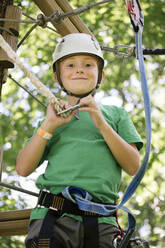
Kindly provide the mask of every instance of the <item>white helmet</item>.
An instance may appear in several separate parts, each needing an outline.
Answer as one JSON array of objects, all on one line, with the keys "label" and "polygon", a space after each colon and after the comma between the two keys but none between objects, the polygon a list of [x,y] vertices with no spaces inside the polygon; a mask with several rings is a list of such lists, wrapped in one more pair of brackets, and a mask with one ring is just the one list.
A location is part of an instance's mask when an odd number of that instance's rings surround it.
[{"label": "white helmet", "polygon": [[[102,52],[99,44],[97,40],[92,36],[88,34],[84,33],[73,33],[67,35],[63,37],[57,45],[55,50],[53,54],[53,71],[57,73],[58,80],[62,87],[63,87],[58,69],[58,62],[62,60],[67,57],[69,57],[75,55],[85,54],[97,57],[100,62],[99,65],[99,71],[98,80],[96,88],[98,88],[101,81],[102,76],[102,72],[104,65],[104,60]],[[63,88],[65,91],[67,90]]]}]

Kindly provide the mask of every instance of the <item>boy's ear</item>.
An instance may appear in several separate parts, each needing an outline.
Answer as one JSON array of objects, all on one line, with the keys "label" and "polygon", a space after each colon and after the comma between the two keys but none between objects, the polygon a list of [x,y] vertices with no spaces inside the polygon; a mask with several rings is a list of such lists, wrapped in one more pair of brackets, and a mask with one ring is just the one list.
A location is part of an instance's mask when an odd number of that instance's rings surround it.
[{"label": "boy's ear", "polygon": [[102,72],[102,76],[101,81],[104,80],[105,76],[105,72],[103,70]]},{"label": "boy's ear", "polygon": [[56,72],[54,72],[54,77],[56,81],[58,81]]}]

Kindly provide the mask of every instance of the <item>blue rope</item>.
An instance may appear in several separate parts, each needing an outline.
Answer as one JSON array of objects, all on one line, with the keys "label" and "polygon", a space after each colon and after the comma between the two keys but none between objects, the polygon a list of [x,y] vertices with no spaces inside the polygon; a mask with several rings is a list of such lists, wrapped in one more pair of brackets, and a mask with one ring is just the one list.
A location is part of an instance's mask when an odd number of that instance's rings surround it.
[{"label": "blue rope", "polygon": [[145,117],[146,131],[146,146],[145,155],[142,164],[140,168],[131,182],[126,190],[119,207],[120,208],[124,210],[128,213],[128,227],[127,231],[122,240],[118,246],[118,248],[123,248],[127,247],[129,239],[136,225],[136,221],[134,217],[130,211],[129,213],[129,209],[125,209],[125,206],[123,206],[131,197],[134,193],[141,181],[146,171],[150,153],[151,143],[151,113],[150,100],[148,90],[147,82],[144,63],[143,55],[142,42],[142,31],[139,27],[139,29],[135,34],[136,38],[136,42],[137,58],[139,61],[139,68],[141,80],[141,86],[144,102]]},{"label": "blue rope", "polygon": [[139,61],[139,66],[141,81],[141,87],[143,95],[144,105],[145,114],[146,134],[146,149],[144,158],[141,166],[139,170],[129,185],[125,193],[121,202],[121,205],[125,204],[130,198],[133,194],[141,181],[145,173],[147,166],[147,165],[149,158],[151,143],[151,115],[150,100],[148,90],[146,75],[145,70],[143,55],[142,42],[142,33],[140,28],[139,30],[136,34],[136,43],[137,57]]}]

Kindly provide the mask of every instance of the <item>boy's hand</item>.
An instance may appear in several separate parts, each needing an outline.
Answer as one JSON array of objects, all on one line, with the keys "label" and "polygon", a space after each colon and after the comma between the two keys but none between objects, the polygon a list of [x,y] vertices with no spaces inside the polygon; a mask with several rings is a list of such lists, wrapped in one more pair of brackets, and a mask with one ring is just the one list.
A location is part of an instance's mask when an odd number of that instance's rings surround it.
[{"label": "boy's hand", "polygon": [[97,128],[101,130],[102,127],[106,122],[102,114],[102,113],[96,103],[94,97],[93,98],[90,94],[89,96],[85,97],[80,100],[79,106],[81,106],[81,108],[79,108],[79,111],[85,111],[89,112],[90,115],[96,127]]},{"label": "boy's hand", "polygon": [[[71,120],[75,113],[75,111],[73,111],[67,116],[69,117],[61,117],[61,116],[57,114],[57,110],[55,108],[53,103],[50,103],[47,108],[47,112],[45,121],[42,123],[41,127],[45,130],[52,133],[57,128],[61,126],[62,126],[67,123]],[[61,109],[65,109],[71,106],[67,104],[67,103],[59,99],[59,101]]]}]

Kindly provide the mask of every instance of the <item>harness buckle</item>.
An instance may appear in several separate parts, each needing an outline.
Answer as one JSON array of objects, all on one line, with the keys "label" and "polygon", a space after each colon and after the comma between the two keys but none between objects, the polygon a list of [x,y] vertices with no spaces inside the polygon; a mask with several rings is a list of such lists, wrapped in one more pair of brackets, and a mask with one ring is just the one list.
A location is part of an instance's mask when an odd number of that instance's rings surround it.
[{"label": "harness buckle", "polygon": [[48,208],[55,211],[58,211],[58,209],[51,206]]},{"label": "harness buckle", "polygon": [[45,207],[41,205],[47,193],[51,193],[49,192],[51,191],[44,189],[39,192],[39,193],[37,205],[38,208],[45,208]]}]

